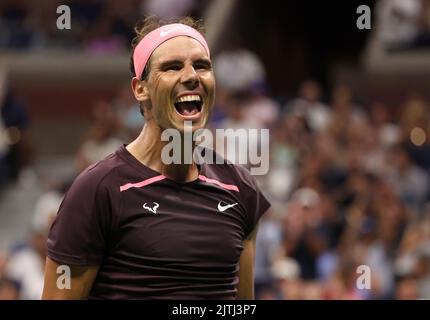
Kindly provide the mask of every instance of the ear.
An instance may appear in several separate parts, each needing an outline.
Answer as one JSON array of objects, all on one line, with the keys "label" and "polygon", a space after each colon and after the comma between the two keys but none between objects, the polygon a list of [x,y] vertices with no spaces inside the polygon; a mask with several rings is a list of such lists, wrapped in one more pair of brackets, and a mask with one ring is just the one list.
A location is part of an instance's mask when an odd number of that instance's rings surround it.
[{"label": "ear", "polygon": [[143,80],[141,82],[138,78],[134,77],[133,78],[131,82],[131,85],[134,95],[136,99],[137,100],[141,102],[145,101],[150,100],[150,98],[149,89],[147,85],[147,81]]}]

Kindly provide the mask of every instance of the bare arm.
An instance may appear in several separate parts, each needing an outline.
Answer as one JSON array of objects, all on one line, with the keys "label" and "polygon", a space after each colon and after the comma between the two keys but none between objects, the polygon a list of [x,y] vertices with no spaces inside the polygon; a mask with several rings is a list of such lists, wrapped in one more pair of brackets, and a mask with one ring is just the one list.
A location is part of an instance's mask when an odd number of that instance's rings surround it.
[{"label": "bare arm", "polygon": [[243,245],[244,247],[240,257],[239,264],[239,270],[238,272],[239,282],[237,286],[237,299],[242,300],[250,300],[254,299],[254,267],[255,245],[256,238],[257,232],[258,227],[256,226],[247,239],[244,240]]},{"label": "bare arm", "polygon": [[87,299],[92,286],[98,272],[99,266],[83,267],[69,266],[71,271],[70,289],[66,288],[62,289],[57,286],[57,281],[63,273],[57,273],[57,268],[61,265],[47,257],[45,268],[45,274],[44,287],[42,297],[43,300],[72,300]]}]

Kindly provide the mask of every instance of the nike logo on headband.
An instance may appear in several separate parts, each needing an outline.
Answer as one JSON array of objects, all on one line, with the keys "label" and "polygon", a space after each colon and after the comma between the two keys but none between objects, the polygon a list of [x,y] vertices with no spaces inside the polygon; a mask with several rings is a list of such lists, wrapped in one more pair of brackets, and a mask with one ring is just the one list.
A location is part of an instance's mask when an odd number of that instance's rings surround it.
[{"label": "nike logo on headband", "polygon": [[166,31],[162,31],[160,32],[160,36],[163,37],[167,36],[167,35],[175,30],[176,30],[180,27],[175,27]]}]

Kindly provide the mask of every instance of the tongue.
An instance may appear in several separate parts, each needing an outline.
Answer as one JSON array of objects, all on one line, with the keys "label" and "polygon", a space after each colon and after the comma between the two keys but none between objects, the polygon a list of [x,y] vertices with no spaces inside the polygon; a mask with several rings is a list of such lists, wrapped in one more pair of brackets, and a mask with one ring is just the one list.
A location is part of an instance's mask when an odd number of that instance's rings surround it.
[{"label": "tongue", "polygon": [[198,113],[199,111],[197,107],[196,103],[192,102],[184,102],[175,104],[177,110],[181,115],[188,116],[194,115]]}]

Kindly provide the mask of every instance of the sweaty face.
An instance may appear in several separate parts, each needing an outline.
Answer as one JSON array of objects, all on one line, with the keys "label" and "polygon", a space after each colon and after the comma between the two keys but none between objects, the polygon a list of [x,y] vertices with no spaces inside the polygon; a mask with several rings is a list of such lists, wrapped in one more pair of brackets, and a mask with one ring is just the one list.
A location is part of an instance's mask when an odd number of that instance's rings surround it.
[{"label": "sweaty face", "polygon": [[185,36],[180,36],[169,40],[160,45],[153,53],[150,60],[151,65],[147,83],[152,107],[151,112],[156,122],[162,129],[173,128],[183,131],[184,125],[184,121],[191,121],[193,126],[193,131],[203,127],[207,124],[212,108],[214,101],[215,80],[210,60],[204,48],[199,42],[192,38]]}]

